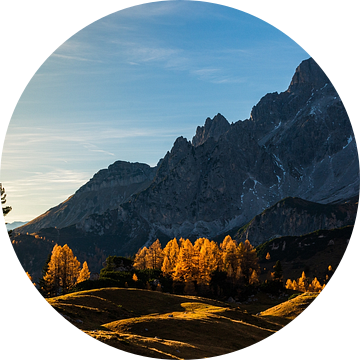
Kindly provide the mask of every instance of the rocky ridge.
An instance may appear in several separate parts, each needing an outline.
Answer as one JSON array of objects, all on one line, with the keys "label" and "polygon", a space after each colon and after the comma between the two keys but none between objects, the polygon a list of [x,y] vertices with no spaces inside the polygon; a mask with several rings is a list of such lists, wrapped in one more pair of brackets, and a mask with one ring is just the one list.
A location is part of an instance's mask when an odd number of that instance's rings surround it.
[{"label": "rocky ridge", "polygon": [[86,218],[87,216],[95,214],[101,214],[108,210],[115,209],[121,204],[129,200],[132,195],[141,191],[151,184],[156,172],[156,167],[153,168],[146,164],[125,162],[126,161],[117,161],[105,169],[103,169],[98,172],[85,184],[66,200],[55,207],[51,208],[45,213],[34,219],[25,225],[17,228],[16,232],[31,233],[38,231],[43,228],[47,228],[51,227],[62,228],[72,225]]},{"label": "rocky ridge", "polygon": [[287,236],[298,236],[316,231],[320,229],[330,230],[343,227],[354,224],[356,216],[359,198],[355,197],[346,202],[338,204],[322,204],[310,202],[299,198],[288,197],[280,201],[256,216],[247,224],[237,231],[234,237],[238,242],[243,242],[247,239],[251,240],[252,245],[257,246],[272,239]]},{"label": "rocky ridge", "polygon": [[[133,251],[157,238],[185,237],[194,238],[201,236],[212,237],[242,226],[264,210],[284,198],[290,196],[324,204],[341,201],[358,195],[359,183],[358,156],[353,132],[343,104],[332,84],[313,59],[307,59],[299,65],[287,90],[279,93],[266,94],[252,110],[250,119],[229,124],[220,113],[212,119],[207,119],[203,127],[198,127],[191,142],[182,137],[178,138],[171,149],[154,169],[142,164],[140,170],[133,165],[128,165],[134,173],[128,183],[118,183],[118,175],[101,171],[72,197],[57,210],[51,209],[52,213],[42,215],[47,222],[38,223],[38,227],[53,226],[60,228],[69,225],[56,219],[56,214],[61,213],[64,219],[66,210],[73,213],[69,218],[76,227],[76,238],[99,237],[117,244],[115,250],[119,254]],[[115,188],[120,189],[117,196],[99,196],[105,187],[110,194]],[[31,223],[17,230],[32,232]],[[82,208],[88,201],[88,211],[81,215]],[[86,193],[88,197],[80,198]]]}]

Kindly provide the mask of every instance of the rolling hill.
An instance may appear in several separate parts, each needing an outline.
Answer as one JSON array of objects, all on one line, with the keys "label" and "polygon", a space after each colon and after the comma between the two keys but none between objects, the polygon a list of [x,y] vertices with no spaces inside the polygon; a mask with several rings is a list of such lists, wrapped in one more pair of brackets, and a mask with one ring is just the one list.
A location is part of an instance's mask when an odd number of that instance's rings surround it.
[{"label": "rolling hill", "polygon": [[[272,300],[268,298],[262,306],[257,303],[257,308],[262,308],[263,312],[257,315],[252,314],[251,307],[242,308],[241,304],[231,304],[209,299],[192,296],[183,296],[151,291],[135,289],[106,288],[79,292],[53,298],[47,300],[60,314],[78,328],[96,339],[116,348],[139,355],[169,359],[194,359],[221,355],[247,347],[273,334],[289,322],[294,316],[266,309],[279,305],[284,299]],[[301,312],[304,308],[304,302],[299,296],[297,302],[291,301],[292,314]],[[290,306],[285,301],[284,307]],[[312,298],[316,297],[315,293]]]}]

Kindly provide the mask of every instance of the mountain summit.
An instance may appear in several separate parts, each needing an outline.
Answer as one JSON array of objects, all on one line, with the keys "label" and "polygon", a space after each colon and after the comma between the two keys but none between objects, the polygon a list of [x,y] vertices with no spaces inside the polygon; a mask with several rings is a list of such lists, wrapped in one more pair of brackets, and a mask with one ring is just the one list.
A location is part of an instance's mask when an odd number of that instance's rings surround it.
[{"label": "mountain summit", "polygon": [[330,81],[326,75],[312,58],[304,61],[298,66],[292,79],[288,91],[290,93],[298,91],[301,87],[313,90],[317,90],[321,88]]},{"label": "mountain summit", "polygon": [[200,127],[200,126],[197,127],[196,134],[192,140],[192,145],[196,147],[203,144],[207,140],[212,137],[217,141],[221,135],[228,131],[230,127],[229,122],[219,112],[213,119],[207,118],[204,126]]},{"label": "mountain summit", "polygon": [[102,170],[65,202],[16,230],[23,233],[31,233],[47,227],[57,227],[57,236],[84,242],[96,242],[97,246],[108,249],[117,254],[132,254],[145,244],[150,243],[157,238],[164,239],[175,237],[213,237],[244,225],[262,211],[289,196],[324,204],[340,202],[358,195],[359,185],[359,166],[357,150],[351,125],[341,100],[330,81],[313,59],[307,59],[299,65],[287,90],[283,92],[267,94],[252,109],[250,119],[231,124],[220,114],[206,120],[204,126],[198,127],[191,142],[182,137],[177,138],[172,148],[154,169],[146,165],[117,162],[106,170]]}]

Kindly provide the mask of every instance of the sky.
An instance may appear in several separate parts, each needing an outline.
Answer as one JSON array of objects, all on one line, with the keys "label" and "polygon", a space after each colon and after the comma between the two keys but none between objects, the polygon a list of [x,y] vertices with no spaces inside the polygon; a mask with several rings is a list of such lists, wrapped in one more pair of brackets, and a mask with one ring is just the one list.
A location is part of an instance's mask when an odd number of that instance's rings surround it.
[{"label": "sky", "polygon": [[6,221],[29,221],[65,200],[98,171],[118,160],[147,163],[153,167],[170,150],[177,137],[183,136],[190,140],[194,136],[197,126],[203,125],[207,117],[213,118],[219,112],[231,123],[249,118],[252,107],[268,92],[281,92],[286,90],[297,67],[301,61],[310,57],[299,45],[277,29],[253,16],[232,8],[203,2],[167,1],[136,6],[109,15],[91,24],[72,36],[44,61],[23,92],[13,113],[5,139],[1,163],[1,180],[7,194],[7,204],[14,208],[6,217]]}]

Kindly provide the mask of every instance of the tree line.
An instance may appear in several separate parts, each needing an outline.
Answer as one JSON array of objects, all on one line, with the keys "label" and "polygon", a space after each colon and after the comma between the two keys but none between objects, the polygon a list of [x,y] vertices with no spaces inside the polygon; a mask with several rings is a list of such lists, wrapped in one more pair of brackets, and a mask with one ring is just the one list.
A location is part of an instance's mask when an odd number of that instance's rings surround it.
[{"label": "tree line", "polygon": [[203,290],[212,285],[218,288],[215,292],[221,292],[219,288],[224,287],[219,283],[224,282],[232,289],[250,285],[258,285],[260,271],[259,260],[256,253],[256,249],[252,246],[248,240],[238,243],[228,235],[224,239],[219,245],[215,241],[211,241],[206,238],[199,238],[193,243],[188,239],[180,238],[179,242],[176,238],[169,241],[163,249],[159,240],[156,240],[148,249],[145,245],[136,253],[133,266],[138,270],[161,270],[163,277],[170,279],[174,283],[183,283],[185,287],[185,292],[192,292],[191,290],[202,288]]},{"label": "tree line", "polygon": [[76,285],[75,289],[79,291],[103,287],[133,287],[173,293],[217,297],[239,296],[240,292],[244,298],[249,291],[254,291],[260,284],[259,278],[260,272],[259,260],[255,249],[248,240],[239,244],[229,236],[226,236],[223,241],[219,244],[206,238],[199,238],[193,243],[188,239],[172,239],[163,247],[158,239],[148,247],[141,247],[133,257],[109,256],[106,261],[98,279],[86,281]]},{"label": "tree line", "polygon": [[[140,248],[135,256],[134,260],[113,256],[107,258],[106,265],[100,273],[100,280],[118,281],[121,279],[127,287],[129,282],[136,285],[146,282],[146,287],[151,289],[155,286],[157,290],[162,290],[162,286],[158,279],[150,279],[155,276],[162,279],[163,284],[184,284],[184,293],[191,293],[197,288],[213,288],[213,293],[224,292],[225,287],[232,292],[244,286],[258,286],[260,271],[259,260],[255,249],[248,240],[239,244],[228,235],[220,245],[206,238],[198,238],[193,245],[189,239],[180,238],[178,242],[176,238],[169,241],[163,249],[159,240],[155,241],[149,248],[145,247]],[[66,243],[63,247],[56,244],[48,258],[43,269],[43,275],[39,282],[39,291],[46,297],[56,296],[76,290],[78,284],[85,284],[90,278],[90,273],[86,260],[82,266]],[[285,285],[285,289],[304,291],[311,291],[320,292],[325,286],[325,282],[322,286],[316,277],[310,282],[303,272],[301,277],[296,280],[288,279]],[[277,261],[271,274],[271,280],[270,284],[266,281],[262,285],[265,290],[276,291],[283,289],[281,263]],[[116,271],[116,265],[118,261],[127,263],[127,269],[122,268],[121,275]],[[4,187],[0,184],[1,205],[6,204],[6,195]],[[3,215],[5,216],[12,210],[11,206],[2,206]],[[266,260],[270,260],[270,254],[266,253]],[[151,287],[149,280],[153,281],[153,286]],[[32,281],[31,275],[27,273],[28,277]],[[330,265],[328,271],[333,272]],[[133,270],[137,270],[137,275]]]},{"label": "tree line", "polygon": [[229,236],[226,236],[220,245],[206,238],[200,238],[196,240],[194,244],[188,239],[181,238],[178,242],[176,238],[169,241],[163,249],[159,240],[156,240],[149,248],[145,247],[141,248],[137,253],[134,260],[134,268],[139,270],[152,269],[160,269],[164,276],[170,277],[174,281],[178,281],[186,283],[195,282],[199,285],[210,285],[214,272],[224,272],[229,281],[245,284],[255,284],[259,282],[260,267],[255,248],[250,244],[249,240],[239,244]]},{"label": "tree line", "polygon": [[[272,271],[264,281],[260,281],[259,277],[261,272],[256,249],[247,241],[238,243],[230,236],[226,236],[223,241],[219,244],[206,238],[199,238],[193,243],[188,239],[171,239],[163,249],[159,239],[148,247],[141,247],[134,257],[129,258],[118,256],[108,256],[97,280],[90,280],[90,272],[85,260],[82,266],[67,244],[63,246],[55,245],[43,269],[43,276],[39,282],[39,289],[43,296],[48,297],[61,295],[71,292],[106,287],[133,287],[182,294],[207,296],[220,298],[232,296],[242,300],[259,290],[275,294],[284,290],[282,267],[280,261],[276,261]],[[317,278],[311,281],[303,274],[298,280],[287,280],[285,288],[300,291],[321,291],[325,285],[321,285]],[[266,254],[266,260],[270,260],[270,254]]]},{"label": "tree line", "polygon": [[310,282],[306,276],[304,270],[301,277],[296,280],[294,280],[288,279],[285,285],[286,289],[295,290],[297,290],[303,292],[320,292],[325,286],[325,284],[323,285],[322,286],[316,277]]}]

